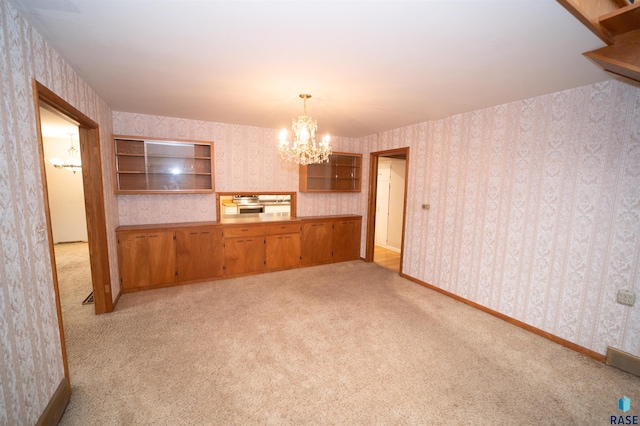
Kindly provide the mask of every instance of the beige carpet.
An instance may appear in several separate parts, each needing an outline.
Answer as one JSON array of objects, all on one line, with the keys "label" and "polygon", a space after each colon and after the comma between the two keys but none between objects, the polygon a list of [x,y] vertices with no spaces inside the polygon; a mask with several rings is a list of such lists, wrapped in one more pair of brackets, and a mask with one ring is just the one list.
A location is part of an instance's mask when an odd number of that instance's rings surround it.
[{"label": "beige carpet", "polygon": [[71,302],[68,289],[85,283],[78,272],[70,282],[62,278],[65,327],[73,394],[61,424],[65,425],[342,424],[499,425],[606,425],[611,415],[619,415],[617,399],[625,394],[632,400],[632,410],[625,414],[639,414],[634,405],[640,404],[640,379],[592,360],[451,299],[417,285],[378,265],[356,261],[123,295],[115,313],[94,317],[92,306],[81,306],[84,290]]}]

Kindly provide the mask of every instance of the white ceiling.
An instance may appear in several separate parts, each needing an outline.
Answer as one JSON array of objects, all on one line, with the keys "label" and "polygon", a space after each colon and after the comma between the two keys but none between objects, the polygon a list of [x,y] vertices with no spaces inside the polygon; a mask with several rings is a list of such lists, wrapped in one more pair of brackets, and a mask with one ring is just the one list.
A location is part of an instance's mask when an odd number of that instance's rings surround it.
[{"label": "white ceiling", "polygon": [[309,92],[308,113],[318,119],[318,133],[357,137],[472,110],[575,87],[613,78],[580,54],[604,44],[554,0],[462,1],[318,1],[314,2],[230,1],[10,0],[14,5],[114,110],[275,128],[290,127],[292,117],[302,114],[302,103],[297,94]]}]

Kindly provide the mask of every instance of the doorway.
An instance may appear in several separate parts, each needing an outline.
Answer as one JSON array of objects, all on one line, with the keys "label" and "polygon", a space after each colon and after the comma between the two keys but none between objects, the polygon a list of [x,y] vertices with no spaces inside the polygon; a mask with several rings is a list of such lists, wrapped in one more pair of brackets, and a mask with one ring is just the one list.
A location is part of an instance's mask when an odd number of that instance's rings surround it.
[{"label": "doorway", "polygon": [[82,187],[84,199],[87,241],[95,314],[101,314],[113,311],[113,305],[111,293],[111,279],[109,265],[105,210],[103,194],[102,171],[98,125],[92,120],[34,79],[32,85],[34,95],[36,122],[40,156],[40,170],[42,181],[45,214],[58,321],[65,377],[69,379],[69,374],[62,316],[58,278],[55,257],[51,209],[48,191],[47,179],[40,107],[43,107],[73,123],[77,123],[78,133],[77,149],[79,149],[80,160],[82,164],[81,171],[76,172],[82,174]]},{"label": "doorway", "polygon": [[391,150],[371,153],[370,162],[370,177],[367,231],[367,246],[365,259],[402,274],[402,253],[404,238],[404,228],[406,205],[409,147]]},{"label": "doorway", "polygon": [[53,109],[46,104],[42,104],[39,110],[41,122],[40,130],[42,135],[44,160],[55,257],[55,261],[64,321],[68,311],[81,309],[88,313],[94,313],[93,292],[88,251],[88,237],[84,193],[79,146],[79,123]]}]

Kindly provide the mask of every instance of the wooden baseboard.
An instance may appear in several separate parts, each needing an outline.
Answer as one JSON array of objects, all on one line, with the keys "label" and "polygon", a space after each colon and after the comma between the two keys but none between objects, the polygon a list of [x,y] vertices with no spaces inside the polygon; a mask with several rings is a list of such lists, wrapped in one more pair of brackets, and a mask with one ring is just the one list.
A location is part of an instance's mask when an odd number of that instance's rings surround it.
[{"label": "wooden baseboard", "polygon": [[57,389],[35,425],[41,426],[58,425],[70,400],[71,394],[71,390],[68,378],[64,377],[61,381]]},{"label": "wooden baseboard", "polygon": [[122,290],[121,292],[120,290],[116,297],[114,301],[113,302],[113,309],[114,311],[119,301],[122,294]]},{"label": "wooden baseboard", "polygon": [[401,273],[400,276],[418,284],[452,298],[503,320],[542,337],[582,354],[586,355],[595,360],[604,363],[606,359],[606,356],[581,346],[562,338],[537,328],[518,320],[474,302],[454,294],[430,284],[426,283],[408,275]]}]

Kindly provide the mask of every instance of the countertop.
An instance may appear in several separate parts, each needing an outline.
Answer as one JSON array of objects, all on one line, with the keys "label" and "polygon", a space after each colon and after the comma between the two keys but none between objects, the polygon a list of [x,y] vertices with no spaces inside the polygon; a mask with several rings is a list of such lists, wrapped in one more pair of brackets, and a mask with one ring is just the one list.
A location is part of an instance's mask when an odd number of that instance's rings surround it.
[{"label": "countertop", "polygon": [[283,222],[287,223],[322,220],[338,220],[348,218],[361,218],[361,215],[347,214],[340,215],[312,216],[296,217],[286,216],[276,213],[272,213],[261,216],[257,214],[246,214],[251,217],[226,219],[218,221],[192,222],[169,223],[159,224],[125,225],[117,227],[115,231],[129,231],[152,230],[170,229],[190,227],[215,226],[223,225],[246,224],[255,224],[266,223]]}]

